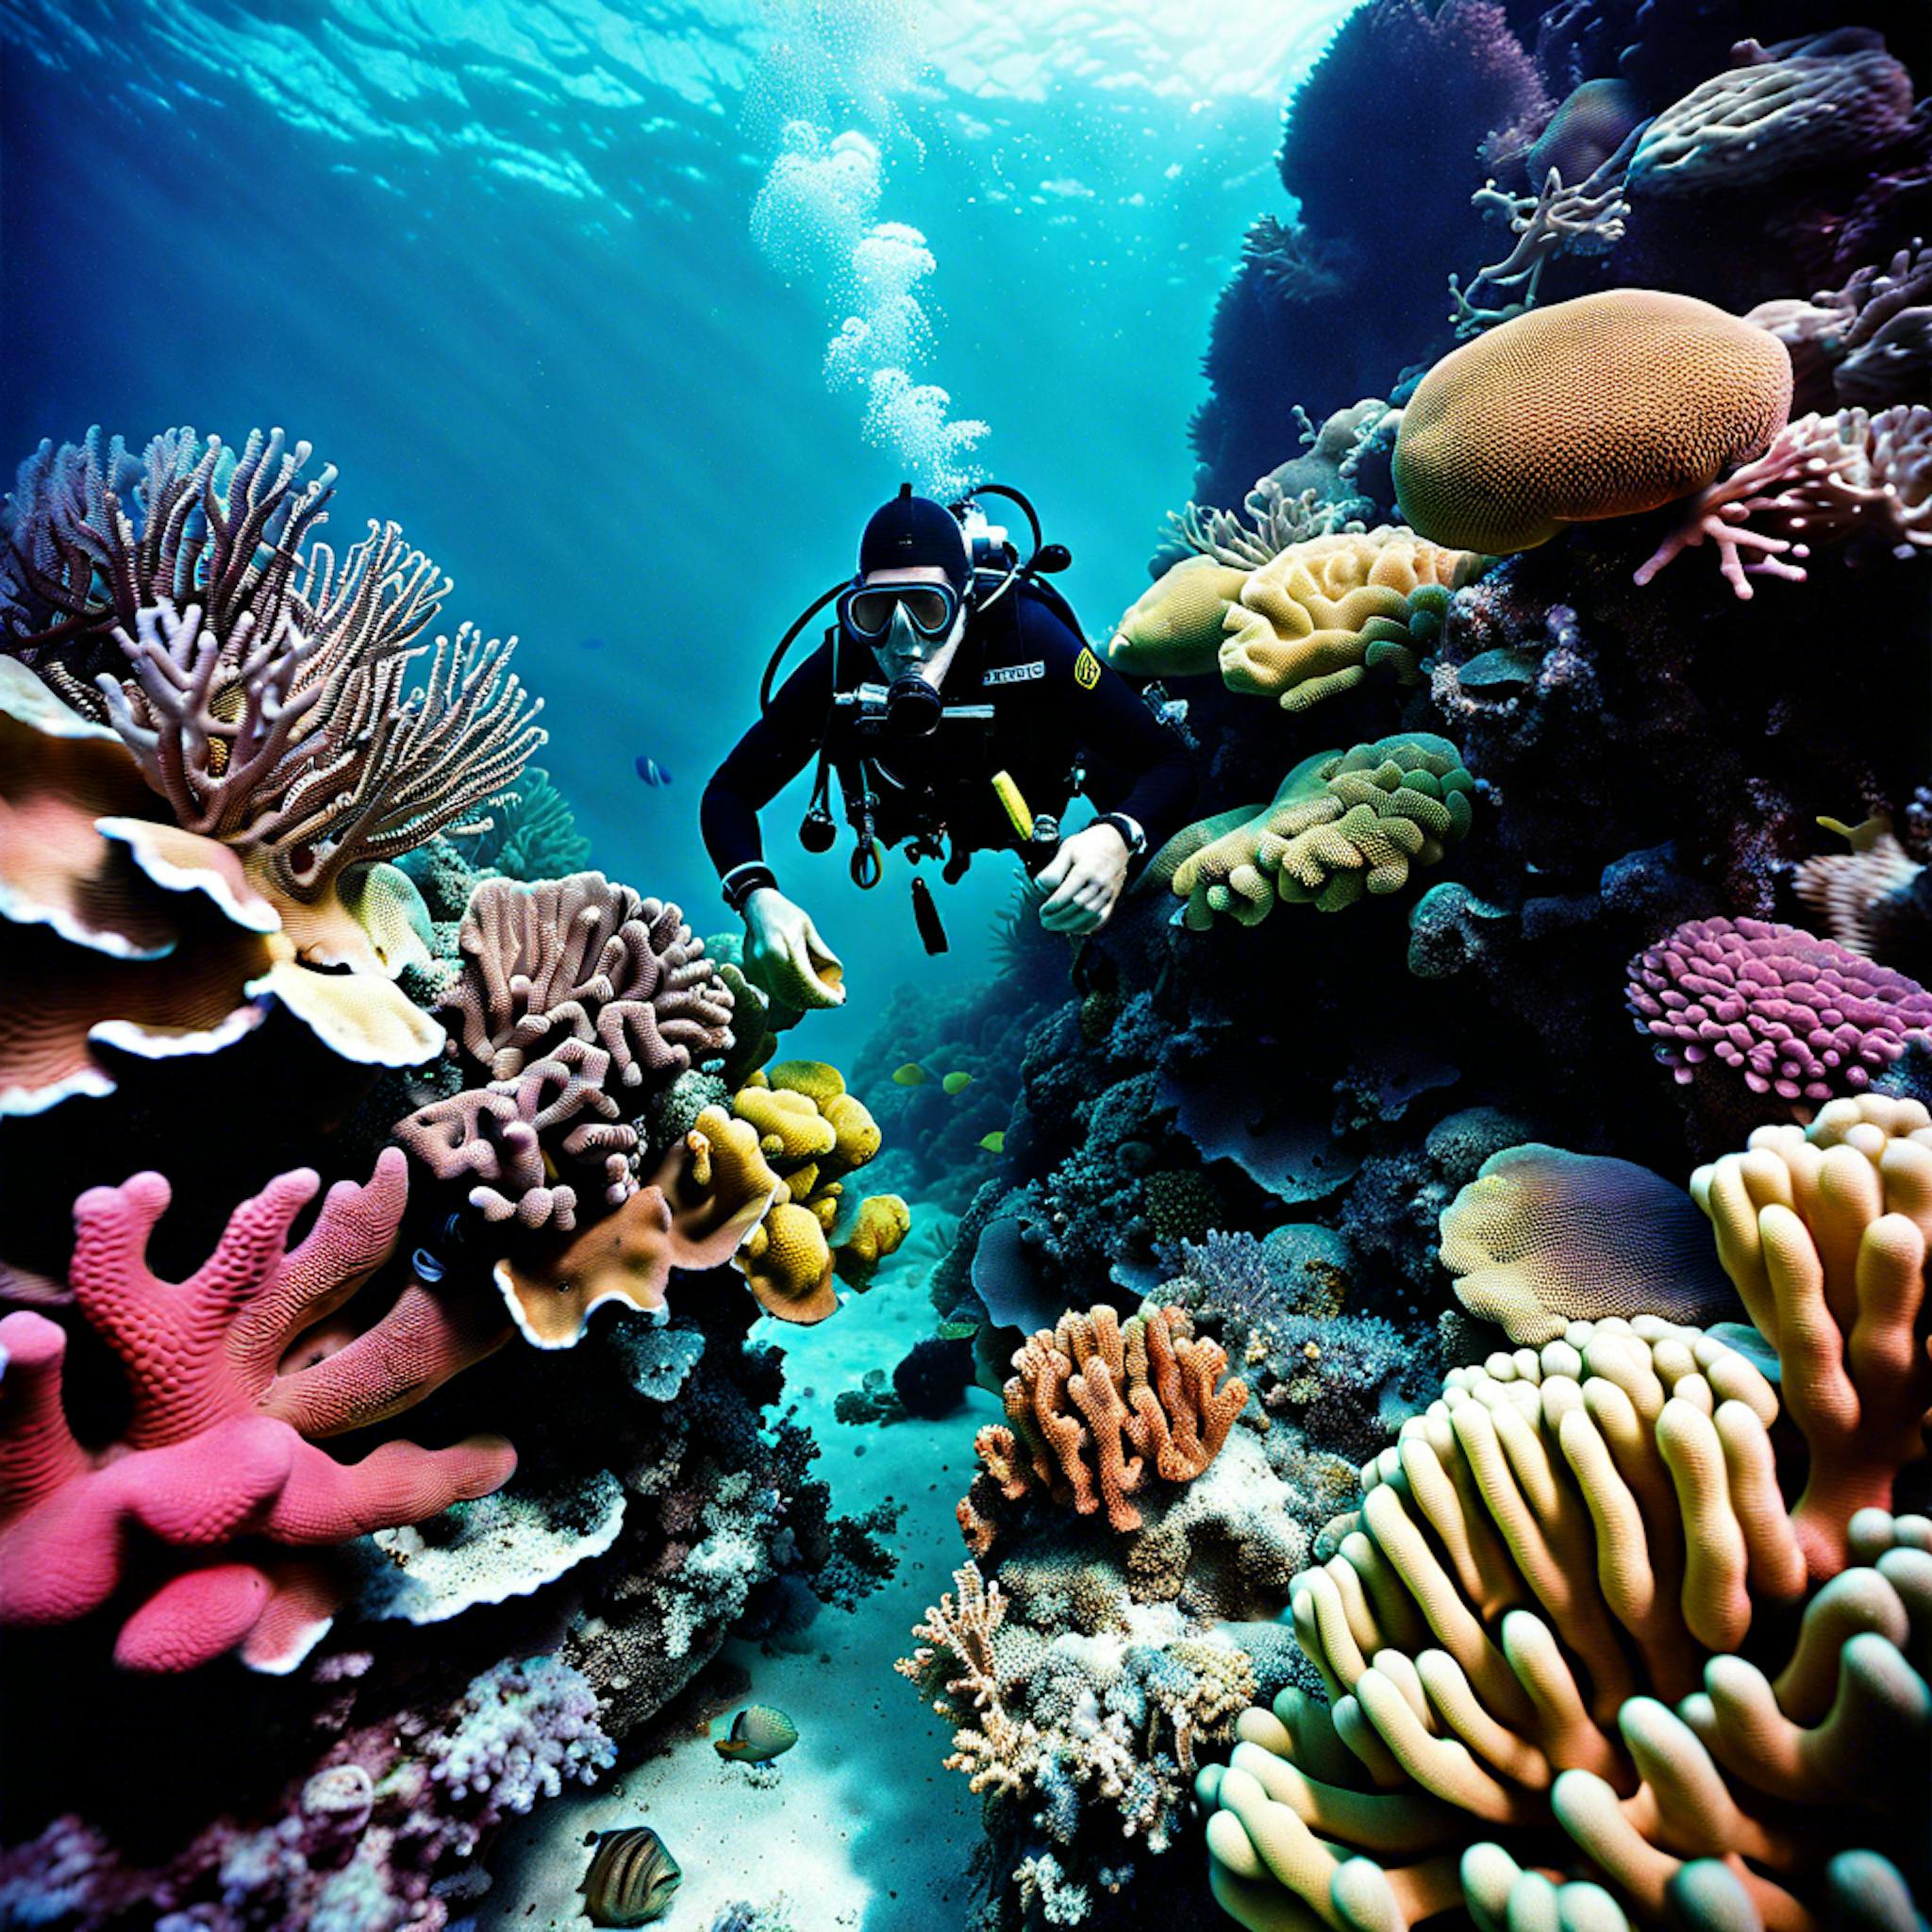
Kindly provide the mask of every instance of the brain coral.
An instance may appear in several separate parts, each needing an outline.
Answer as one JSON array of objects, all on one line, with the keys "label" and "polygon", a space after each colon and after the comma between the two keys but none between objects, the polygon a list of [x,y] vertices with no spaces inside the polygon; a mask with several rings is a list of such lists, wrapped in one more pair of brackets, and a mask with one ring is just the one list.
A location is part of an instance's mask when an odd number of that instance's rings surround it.
[{"label": "brain coral", "polygon": [[1674,501],[1712,483],[1725,469],[1761,454],[1787,419],[1792,381],[1789,353],[1768,333],[1689,295],[1619,288],[1533,309],[1465,343],[1430,369],[1404,413],[1393,463],[1397,498],[1407,524],[1436,542],[1495,554],[1524,550],[1550,540],[1568,523],[1630,515]]},{"label": "brain coral", "polygon": [[1188,902],[1183,919],[1194,930],[1208,929],[1218,912],[1252,925],[1267,915],[1277,899],[1334,911],[1354,903],[1366,892],[1379,895],[1401,890],[1413,864],[1433,864],[1470,828],[1474,783],[1452,742],[1431,734],[1416,732],[1357,746],[1346,753],[1319,753],[1291,769],[1271,804],[1194,847],[1172,869],[1171,890]]},{"label": "brain coral", "polygon": [[1699,1325],[1735,1311],[1735,1295],[1710,1251],[1707,1225],[1690,1195],[1649,1170],[1627,1161],[1529,1142],[1493,1154],[1441,1216],[1441,1260],[1457,1278],[1457,1294],[1471,1313],[1501,1324],[1512,1342],[1539,1345],[1559,1337],[1568,1322],[1648,1312]]},{"label": "brain coral", "polygon": [[1881,34],[1853,27],[1765,47],[1747,40],[1733,50],[1736,66],[1705,81],[1652,121],[1632,156],[1627,176],[1634,192],[1655,194],[1698,193],[1762,181],[1882,146],[1900,132],[1912,108],[1911,79],[1904,67],[1888,54]]},{"label": "brain coral", "polygon": [[1234,691],[1276,695],[1283,709],[1296,712],[1360,682],[1369,668],[1387,660],[1404,681],[1413,681],[1421,651],[1439,630],[1450,592],[1478,576],[1490,560],[1470,551],[1441,548],[1399,526],[1383,525],[1372,531],[1324,536],[1293,545],[1248,575],[1225,616],[1217,659],[1225,684]]},{"label": "brain coral", "polygon": [[1915,1039],[1932,1042],[1932,995],[1915,982],[1836,944],[1790,926],[1749,919],[1690,921],[1631,962],[1627,1000],[1640,1030],[1652,1034],[1657,1058],[1674,1069],[1677,1082],[1689,1083],[1700,1066],[1715,1058],[1740,1074],[1749,1090],[1792,1101],[1818,1101],[1863,1089]]}]

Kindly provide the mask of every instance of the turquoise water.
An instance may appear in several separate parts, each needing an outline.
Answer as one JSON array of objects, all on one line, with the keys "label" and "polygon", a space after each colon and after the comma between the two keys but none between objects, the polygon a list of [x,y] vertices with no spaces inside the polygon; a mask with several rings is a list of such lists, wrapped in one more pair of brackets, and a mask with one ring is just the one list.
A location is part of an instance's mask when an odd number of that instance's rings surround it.
[{"label": "turquoise water", "polygon": [[[389,517],[457,579],[444,615],[521,636],[520,671],[546,701],[546,752],[605,870],[685,905],[701,931],[725,924],[694,827],[703,778],[749,719],[765,654],[796,608],[847,570],[864,514],[905,475],[933,480],[920,437],[867,441],[863,394],[826,384],[826,343],[864,296],[841,284],[838,239],[793,218],[764,254],[752,217],[790,122],[875,144],[879,190],[870,218],[918,228],[934,264],[909,290],[930,324],[907,374],[950,393],[948,417],[990,425],[966,463],[1027,489],[1076,561],[1063,583],[1090,626],[1106,625],[1139,591],[1160,514],[1189,495],[1187,430],[1210,310],[1249,221],[1284,202],[1268,159],[1282,99],[1346,4],[1219,7],[1210,32],[1182,0],[1124,6],[858,4],[621,8],[589,4],[92,5],[0,7],[10,83],[3,441],[18,454],[99,423],[135,443],[178,421],[239,442],[252,425],[282,425],[341,470],[334,535]],[[949,903],[953,955],[924,970],[897,868],[870,905],[844,881],[844,852],[808,861],[793,841],[803,783],[767,816],[768,847],[876,999],[915,968],[956,978],[982,972],[981,936],[1010,888],[1007,862],[988,855]],[[870,997],[817,1024],[814,1052],[851,1053],[867,1032]],[[668,791],[638,782],[639,754],[670,768]]]}]

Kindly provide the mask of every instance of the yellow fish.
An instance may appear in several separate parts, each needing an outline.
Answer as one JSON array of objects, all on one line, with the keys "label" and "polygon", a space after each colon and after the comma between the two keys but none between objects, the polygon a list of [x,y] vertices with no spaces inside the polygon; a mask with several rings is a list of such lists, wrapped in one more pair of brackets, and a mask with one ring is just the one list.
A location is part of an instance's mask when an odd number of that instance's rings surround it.
[{"label": "yellow fish", "polygon": [[942,1090],[949,1096],[955,1096],[971,1085],[974,1077],[970,1073],[960,1071],[947,1074],[941,1081]]},{"label": "yellow fish", "polygon": [[996,1155],[1004,1152],[1005,1137],[1004,1130],[993,1130],[982,1137],[977,1144],[984,1150]]},{"label": "yellow fish", "polygon": [[895,1070],[891,1076],[894,1084],[909,1088],[923,1085],[928,1077],[924,1068],[917,1063],[908,1061]]}]

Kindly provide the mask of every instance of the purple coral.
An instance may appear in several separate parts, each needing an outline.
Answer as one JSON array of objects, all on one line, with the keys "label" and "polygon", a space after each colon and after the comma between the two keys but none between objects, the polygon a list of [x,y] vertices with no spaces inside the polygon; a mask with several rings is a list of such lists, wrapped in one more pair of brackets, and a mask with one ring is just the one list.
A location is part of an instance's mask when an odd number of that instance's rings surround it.
[{"label": "purple coral", "polygon": [[1756,920],[1717,918],[1688,922],[1631,962],[1627,1001],[1641,1029],[1652,1034],[1657,1057],[1686,1084],[1712,1058],[1739,1071],[1751,1091],[1794,1101],[1820,1101],[1862,1090],[1913,1041],[1932,1044],[1932,994],[1907,977],[1795,927]]}]

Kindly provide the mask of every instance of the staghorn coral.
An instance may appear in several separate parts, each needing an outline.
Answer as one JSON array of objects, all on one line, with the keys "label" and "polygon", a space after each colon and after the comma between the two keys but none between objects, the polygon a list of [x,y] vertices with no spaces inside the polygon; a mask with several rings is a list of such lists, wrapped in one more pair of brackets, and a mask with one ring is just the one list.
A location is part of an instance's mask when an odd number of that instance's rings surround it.
[{"label": "staghorn coral", "polygon": [[445,1182],[472,1176],[469,1199],[488,1220],[569,1231],[576,1225],[578,1191],[560,1174],[583,1168],[599,1176],[605,1207],[621,1207],[639,1186],[631,1165],[640,1141],[617,1096],[628,1091],[639,1112],[647,1091],[665,1087],[698,1060],[725,1050],[734,999],[675,906],[645,898],[594,872],[533,884],[491,879],[475,890],[465,913],[459,940],[465,969],[438,1006],[450,1026],[450,1053],[488,1071],[488,1084],[434,1102],[395,1124],[395,1138]]},{"label": "staghorn coral", "polygon": [[1912,106],[1911,79],[1902,64],[1888,54],[1882,35],[1858,26],[1765,46],[1747,39],[1732,49],[1733,66],[1707,80],[1649,122],[1632,155],[1627,175],[1632,192],[1647,195],[1699,194],[1773,179],[1882,148],[1903,129]]},{"label": "staghorn coral", "polygon": [[1386,739],[1341,753],[1319,753],[1290,771],[1272,804],[1195,848],[1172,870],[1172,891],[1186,900],[1185,924],[1205,931],[1219,912],[1251,926],[1265,917],[1276,901],[1312,904],[1324,911],[1341,909],[1368,894],[1388,894],[1407,884],[1411,864],[1435,864],[1469,829],[1474,783],[1449,741],[1422,733]]},{"label": "staghorn coral", "polygon": [[1005,1384],[1004,1399],[1010,1426],[991,1425],[978,1432],[974,1448],[986,1469],[958,1512],[969,1541],[983,1556],[991,1539],[980,1523],[993,1512],[995,1493],[1012,1503],[1038,1487],[1086,1516],[1105,1506],[1108,1524],[1119,1533],[1138,1529],[1143,1520],[1130,1499],[1154,1480],[1188,1484],[1213,1461],[1248,1396],[1240,1380],[1216,1388],[1227,1358],[1218,1344],[1193,1336],[1190,1320],[1181,1308],[1148,1307],[1122,1324],[1115,1310],[1102,1303],[1083,1315],[1069,1311],[1055,1329],[1037,1331],[1011,1358],[1016,1374]]},{"label": "staghorn coral", "polygon": [[1231,690],[1276,696],[1282,708],[1294,713],[1357,685],[1374,666],[1388,663],[1402,683],[1415,682],[1419,658],[1440,628],[1450,592],[1478,576],[1490,560],[1473,553],[1445,550],[1396,526],[1383,525],[1370,532],[1322,538],[1295,545],[1250,574],[1226,614],[1218,659],[1224,681]]},{"label": "staghorn coral", "polygon": [[1690,921],[1630,961],[1627,1000],[1639,1030],[1651,1034],[1657,1058],[1685,1085],[1714,1059],[1739,1074],[1754,1094],[1774,1093],[1790,1103],[1824,1101],[1864,1089],[1913,1041],[1932,1040],[1932,994],[1903,975],[1796,928],[1757,919]]},{"label": "staghorn coral", "polygon": [[1500,218],[1516,240],[1507,258],[1479,270],[1465,291],[1455,274],[1450,276],[1451,321],[1457,338],[1465,340],[1533,308],[1544,268],[1556,258],[1567,252],[1605,253],[1623,239],[1629,208],[1617,179],[1592,192],[1590,183],[1566,188],[1560,170],[1551,166],[1537,194],[1518,196],[1500,192],[1492,179],[1476,192],[1475,206]]},{"label": "staghorn coral", "polygon": [[[407,1198],[407,1168],[393,1151],[379,1157],[371,1184],[332,1188],[307,1240],[291,1250],[289,1229],[319,1186],[311,1170],[283,1175],[235,1211],[211,1257],[184,1282],[163,1282],[147,1268],[146,1245],[171,1197],[167,1182],[154,1173],[80,1196],[70,1277],[75,1307],[123,1369],[128,1399],[115,1441],[101,1451],[82,1447],[62,1410],[66,1331],[27,1310],[0,1320],[6,1365],[0,1387],[0,1623],[32,1625],[65,1623],[100,1607],[128,1574],[140,1531],[186,1556],[123,1623],[114,1655],[125,1667],[146,1671],[189,1670],[239,1644],[244,1661],[266,1671],[291,1670],[329,1625],[342,1588],[325,1563],[302,1556],[383,1526],[418,1522],[459,1498],[488,1494],[514,1469],[515,1454],[501,1437],[478,1435],[440,1452],[389,1441],[351,1465],[335,1460],[314,1440],[379,1423],[412,1405],[503,1340],[503,1324],[412,1281],[374,1326],[319,1350],[312,1341],[391,1253]],[[289,1553],[257,1554],[250,1538]]]},{"label": "staghorn coral", "polygon": [[1932,546],[1932,408],[1898,406],[1872,416],[1859,408],[1799,418],[1783,428],[1761,456],[1705,489],[1685,507],[1683,520],[1635,573],[1635,582],[1644,586],[1686,549],[1712,542],[1724,575],[1740,600],[1752,598],[1754,575],[1803,582],[1813,548],[1867,537],[1904,558]]},{"label": "staghorn coral", "polygon": [[[1572,1324],[1560,1340],[1450,1374],[1443,1397],[1363,1471],[1362,1506],[1330,1528],[1336,1556],[1297,1579],[1292,1609],[1298,1638],[1327,1687],[1327,1707],[1294,1689],[1239,1720],[1232,1762],[1201,1773],[1214,1890],[1224,1910],[1256,1932],[1306,1924],[1305,1906],[1334,1929],[1399,1926],[1495,1892],[1497,1867],[1522,1851],[1561,1879],[1612,1885],[1643,1924],[1660,1924],[1702,1857],[1717,1860],[1740,1899],[1736,1924],[1803,1924],[1802,1892],[1854,1833],[1886,1839],[1911,1800],[1853,1770],[1862,1756],[1891,1753],[1915,1790],[1932,1725],[1932,1694],[1911,1662],[1932,1634],[1932,1578],[1918,1525],[1868,1510],[1856,1531],[1860,1563],[1812,1594],[1794,1628],[1774,1613],[1806,1598],[1807,1558],[1779,1498],[1772,1441],[1780,1395],[1747,1356],[1712,1335],[1648,1318]],[[1737,1653],[1760,1622],[1774,1626],[1775,1677]],[[1783,1807],[1793,1800],[1825,1816],[1799,1823]],[[1480,1843],[1485,1826],[1512,1834],[1500,1847]]]},{"label": "staghorn coral", "polygon": [[1781,1399],[1809,1451],[1806,1485],[1790,1510],[1791,1533],[1813,1579],[1831,1575],[1845,1563],[1858,1510],[1892,1508],[1896,1474],[1926,1455],[1925,1426],[1932,1403],[1932,1311],[1925,1282],[1925,1251],[1932,1235],[1932,1114],[1919,1102],[1869,1095],[1829,1102],[1807,1130],[1782,1124],[1757,1128],[1742,1155],[1729,1155],[1693,1174],[1690,1192],[1713,1224],[1718,1256],[1758,1331],[1779,1357]]},{"label": "staghorn coral", "polygon": [[[1568,523],[1634,515],[1708,487],[1730,465],[1760,456],[1785,423],[1792,386],[1790,358],[1765,331],[1690,296],[1624,287],[1532,309],[1463,344],[1432,367],[1406,407],[1394,458],[1395,487],[1403,516],[1415,530],[1437,542],[1498,555],[1546,543]],[[1600,379],[1606,366],[1624,371],[1625,380],[1608,387]]]},{"label": "staghorn coral", "polygon": [[1650,1313],[1685,1325],[1703,1325],[1735,1311],[1735,1297],[1709,1250],[1707,1228],[1690,1196],[1649,1170],[1626,1161],[1530,1142],[1492,1154],[1441,1216],[1441,1261],[1457,1277],[1457,1296],[1472,1314],[1499,1323],[1512,1342],[1539,1346],[1558,1338],[1569,1321]]}]

